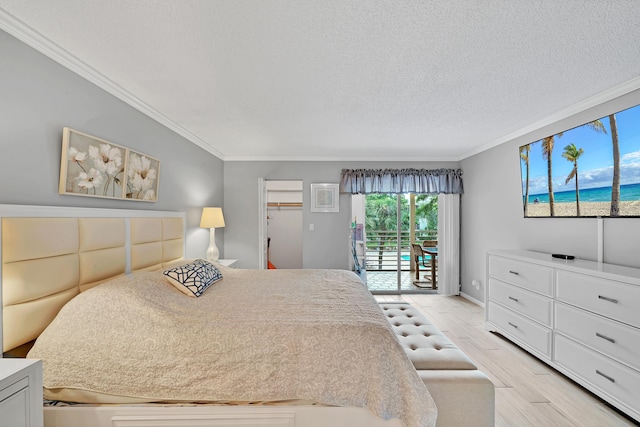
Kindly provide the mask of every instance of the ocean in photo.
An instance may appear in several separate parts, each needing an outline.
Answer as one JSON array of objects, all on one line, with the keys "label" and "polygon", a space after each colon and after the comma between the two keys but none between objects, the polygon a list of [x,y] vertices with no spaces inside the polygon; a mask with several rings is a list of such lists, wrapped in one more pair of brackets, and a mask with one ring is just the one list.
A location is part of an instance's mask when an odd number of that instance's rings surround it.
[{"label": "ocean in photo", "polygon": [[[605,187],[585,189],[579,189],[580,202],[611,202],[611,186]],[[620,201],[633,201],[640,200],[640,183],[620,185]],[[554,192],[554,201],[558,203],[569,202],[575,202],[576,198],[575,191]],[[529,195],[529,203],[536,203],[536,199],[538,203],[549,203],[549,198],[548,193]]]}]

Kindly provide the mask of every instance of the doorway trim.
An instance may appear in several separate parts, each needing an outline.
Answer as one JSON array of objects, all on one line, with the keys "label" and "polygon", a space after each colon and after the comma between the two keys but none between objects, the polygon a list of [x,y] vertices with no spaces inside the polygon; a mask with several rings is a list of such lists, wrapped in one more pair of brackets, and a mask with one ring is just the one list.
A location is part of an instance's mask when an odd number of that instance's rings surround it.
[{"label": "doorway trim", "polygon": [[258,180],[258,249],[259,247],[258,256],[258,263],[259,269],[267,269],[267,195],[266,182],[264,178],[260,177]]}]

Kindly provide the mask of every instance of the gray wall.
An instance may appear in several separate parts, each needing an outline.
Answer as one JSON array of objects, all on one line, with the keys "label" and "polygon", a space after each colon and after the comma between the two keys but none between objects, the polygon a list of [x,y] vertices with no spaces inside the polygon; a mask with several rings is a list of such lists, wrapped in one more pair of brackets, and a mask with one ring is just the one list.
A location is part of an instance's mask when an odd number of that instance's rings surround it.
[{"label": "gray wall", "polygon": [[[523,218],[519,155],[519,146],[523,145],[633,106],[640,103],[640,91],[636,91],[548,126],[466,159],[460,163],[464,172],[465,193],[462,199],[462,226],[461,262],[462,292],[484,303],[485,281],[485,254],[487,250],[499,248],[519,248],[551,253],[565,253],[591,260],[598,260],[597,219],[590,218]],[[612,218],[604,220],[604,262],[636,267],[640,267],[640,218]],[[479,291],[471,286],[472,279],[480,280],[482,285]]]},{"label": "gray wall", "polygon": [[[459,168],[458,162],[245,162],[225,162],[224,175],[224,212],[226,225],[225,232],[225,257],[239,259],[238,266],[242,268],[258,268],[259,253],[258,228],[258,182],[260,177],[266,180],[303,180],[303,268],[329,268],[348,269],[350,256],[349,241],[349,230],[351,219],[351,197],[346,194],[340,194],[340,211],[336,213],[310,213],[310,183],[339,183],[341,169],[358,168],[423,168],[427,169],[446,168]],[[309,224],[314,224],[315,231],[309,231]]]},{"label": "gray wall", "polygon": [[[188,257],[202,257],[208,245],[208,230],[198,228],[202,206],[223,206],[223,162],[160,124],[4,32],[0,32],[0,204],[15,204],[181,211],[187,211]],[[151,203],[59,195],[58,188],[63,127],[69,127],[117,144],[131,148],[160,160],[158,202]],[[219,247],[223,248],[223,233],[217,233]]]}]

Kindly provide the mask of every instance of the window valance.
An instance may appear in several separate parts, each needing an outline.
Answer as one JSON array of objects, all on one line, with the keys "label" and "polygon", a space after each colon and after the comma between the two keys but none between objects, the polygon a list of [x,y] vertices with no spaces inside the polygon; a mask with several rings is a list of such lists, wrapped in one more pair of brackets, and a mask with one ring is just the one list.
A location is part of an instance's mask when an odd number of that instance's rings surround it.
[{"label": "window valance", "polygon": [[344,193],[359,194],[381,193],[392,194],[404,193],[425,194],[463,194],[462,169],[436,169],[432,170],[420,169],[342,169],[340,191]]}]

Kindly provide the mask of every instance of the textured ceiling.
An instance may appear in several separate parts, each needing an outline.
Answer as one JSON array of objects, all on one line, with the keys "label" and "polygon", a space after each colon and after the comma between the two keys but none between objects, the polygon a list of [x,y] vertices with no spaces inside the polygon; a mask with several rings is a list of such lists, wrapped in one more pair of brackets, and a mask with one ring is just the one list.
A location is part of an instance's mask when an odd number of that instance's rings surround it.
[{"label": "textured ceiling", "polygon": [[518,135],[616,87],[640,88],[640,1],[629,0],[221,0],[0,0],[0,26],[43,51],[49,50],[109,88],[202,147],[227,160],[255,159],[274,160],[458,160]]}]

